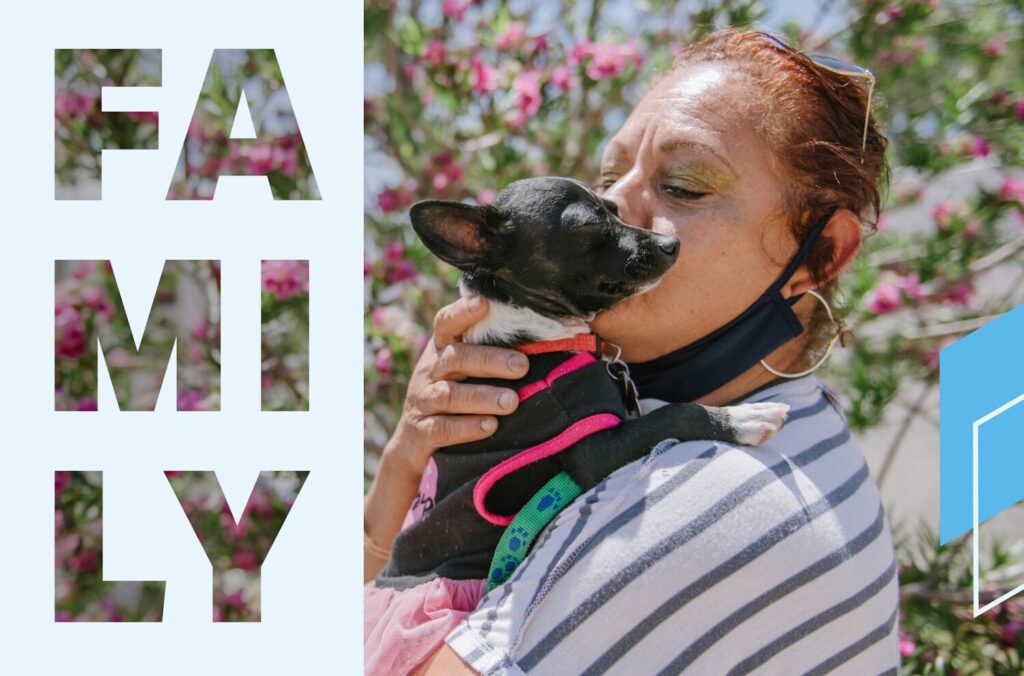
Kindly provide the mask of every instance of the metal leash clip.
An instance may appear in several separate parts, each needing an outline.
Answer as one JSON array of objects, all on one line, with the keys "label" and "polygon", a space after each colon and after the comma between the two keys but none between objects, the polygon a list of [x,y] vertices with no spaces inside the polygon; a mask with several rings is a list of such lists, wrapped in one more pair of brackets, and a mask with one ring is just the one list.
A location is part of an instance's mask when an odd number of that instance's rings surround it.
[{"label": "metal leash clip", "polygon": [[618,381],[625,401],[626,410],[630,417],[637,417],[641,416],[638,391],[630,375],[628,365],[620,359],[622,351],[620,346],[605,340],[603,344],[615,349],[614,357],[606,358],[606,368],[609,375],[612,379]]}]

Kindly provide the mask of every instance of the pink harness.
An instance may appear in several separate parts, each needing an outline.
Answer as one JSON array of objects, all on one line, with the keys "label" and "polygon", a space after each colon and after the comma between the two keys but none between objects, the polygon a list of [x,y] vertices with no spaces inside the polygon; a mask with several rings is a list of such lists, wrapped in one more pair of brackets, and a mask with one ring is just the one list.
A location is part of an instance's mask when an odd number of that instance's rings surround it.
[{"label": "pink harness", "polygon": [[[482,518],[495,525],[506,526],[513,520],[516,514],[502,515],[491,512],[486,506],[487,495],[497,482],[517,470],[563,451],[588,436],[620,424],[622,420],[619,416],[609,413],[600,413],[583,418],[552,438],[526,449],[498,464],[481,476],[474,487],[473,498],[475,509]],[[521,352],[529,354],[570,350],[586,350],[575,354],[554,368],[542,378],[521,387],[518,392],[521,402],[551,386],[556,380],[585,366],[595,363],[600,352],[600,342],[595,334],[588,334],[567,339],[526,344],[515,347]]]}]

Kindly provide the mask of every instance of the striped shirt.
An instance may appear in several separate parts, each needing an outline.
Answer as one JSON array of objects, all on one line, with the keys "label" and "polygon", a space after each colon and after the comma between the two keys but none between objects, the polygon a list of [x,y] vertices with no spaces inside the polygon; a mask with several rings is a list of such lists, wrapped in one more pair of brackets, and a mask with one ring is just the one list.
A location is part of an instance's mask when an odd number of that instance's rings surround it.
[{"label": "striped shirt", "polygon": [[[878,492],[832,392],[817,378],[809,375],[756,392],[747,401],[777,401],[791,405],[788,422],[770,441],[756,448],[709,442],[662,441],[648,456],[621,468],[565,508],[539,537],[535,549],[507,583],[493,590],[445,640],[468,665],[483,674],[656,674],[835,673],[898,674],[898,580],[890,530]],[[645,399],[646,410],[663,403]]]}]

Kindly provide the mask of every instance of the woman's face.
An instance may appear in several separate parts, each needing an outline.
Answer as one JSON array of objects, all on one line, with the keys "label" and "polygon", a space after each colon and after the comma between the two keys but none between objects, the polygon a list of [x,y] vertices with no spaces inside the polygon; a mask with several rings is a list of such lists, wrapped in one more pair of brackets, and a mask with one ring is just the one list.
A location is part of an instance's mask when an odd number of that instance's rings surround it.
[{"label": "woman's face", "polygon": [[617,203],[622,219],[630,225],[676,236],[682,242],[678,260],[653,291],[629,299],[596,317],[593,329],[609,341],[622,345],[625,360],[646,361],[691,343],[734,318],[758,298],[778,276],[797,248],[782,212],[783,183],[772,164],[769,152],[743,107],[756,93],[751,82],[742,74],[723,64],[701,64],[685,67],[661,80],[641,101],[604,151],[600,180],[604,195]]}]

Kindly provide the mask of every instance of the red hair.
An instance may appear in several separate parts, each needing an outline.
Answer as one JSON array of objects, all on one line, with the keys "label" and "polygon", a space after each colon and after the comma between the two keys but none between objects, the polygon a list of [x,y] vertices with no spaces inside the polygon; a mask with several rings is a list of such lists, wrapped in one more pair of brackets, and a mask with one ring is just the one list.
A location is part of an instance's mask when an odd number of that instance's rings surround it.
[{"label": "red hair", "polygon": [[[817,220],[832,207],[846,208],[858,216],[867,234],[876,230],[881,204],[881,191],[888,185],[889,173],[885,152],[888,144],[868,106],[867,83],[864,78],[836,73],[821,67],[803,53],[780,44],[765,32],[726,28],[709,34],[677,56],[667,74],[700,62],[724,62],[753,79],[757,93],[749,103],[758,134],[765,139],[786,186],[782,204],[796,242],[802,242]],[[806,264],[818,290],[831,300],[836,287],[836,273],[832,268],[834,249],[829,237],[822,236],[809,253]],[[819,306],[810,322],[811,348],[818,348],[834,334],[823,308]],[[862,150],[866,112],[868,119],[866,141]]]}]

